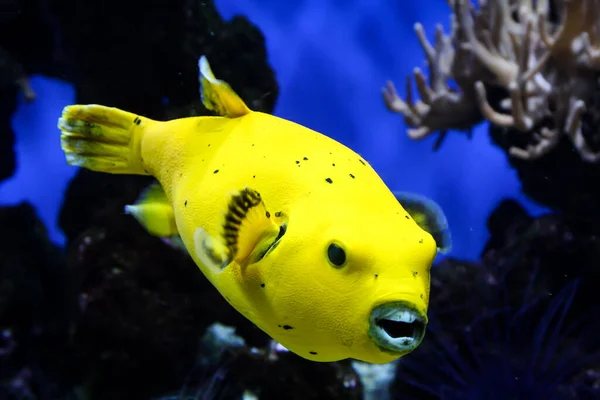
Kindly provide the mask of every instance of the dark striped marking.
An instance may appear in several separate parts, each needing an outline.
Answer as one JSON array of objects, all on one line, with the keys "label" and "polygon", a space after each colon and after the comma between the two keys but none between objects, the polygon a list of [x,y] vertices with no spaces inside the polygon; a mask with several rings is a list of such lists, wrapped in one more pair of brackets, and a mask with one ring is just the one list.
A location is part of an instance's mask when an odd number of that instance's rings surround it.
[{"label": "dark striped marking", "polygon": [[233,196],[229,204],[223,227],[223,236],[225,239],[231,258],[236,254],[238,249],[237,245],[240,226],[242,222],[246,217],[249,211],[254,207],[258,206],[262,201],[261,195],[257,191],[247,188],[246,188]]}]

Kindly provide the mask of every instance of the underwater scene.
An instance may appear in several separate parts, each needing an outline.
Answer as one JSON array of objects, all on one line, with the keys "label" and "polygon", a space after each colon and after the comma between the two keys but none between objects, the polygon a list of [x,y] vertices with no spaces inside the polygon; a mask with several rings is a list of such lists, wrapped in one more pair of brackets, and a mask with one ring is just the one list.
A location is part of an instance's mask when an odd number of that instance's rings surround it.
[{"label": "underwater scene", "polygon": [[600,400],[600,0],[294,0],[0,0],[0,400],[311,400]]}]

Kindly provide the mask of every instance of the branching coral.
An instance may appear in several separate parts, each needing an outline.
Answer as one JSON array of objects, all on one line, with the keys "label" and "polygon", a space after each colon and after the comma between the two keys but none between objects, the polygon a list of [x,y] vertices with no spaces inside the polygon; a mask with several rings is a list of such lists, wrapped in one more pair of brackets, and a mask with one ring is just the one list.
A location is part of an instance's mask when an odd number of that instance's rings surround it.
[{"label": "branching coral", "polygon": [[[555,148],[565,135],[584,161],[596,163],[600,160],[600,153],[589,145],[582,131],[582,117],[589,111],[586,107],[600,84],[600,0],[480,0],[477,8],[468,0],[447,0],[453,11],[451,35],[444,35],[441,26],[437,28],[435,45],[430,44],[421,25],[416,23],[415,30],[425,52],[430,71],[429,84],[419,69],[415,69],[414,75],[421,100],[414,102],[410,78],[407,82],[406,102],[400,98],[391,82],[383,89],[384,102],[391,111],[402,114],[410,127],[409,136],[418,140],[438,131],[444,132],[450,129],[468,129],[485,118],[495,125],[512,128],[531,136],[525,148],[514,146],[509,149],[510,155],[523,159],[537,159]],[[489,100],[488,89],[500,90],[504,98],[497,102]],[[449,80],[454,80],[460,90],[450,89]]]}]

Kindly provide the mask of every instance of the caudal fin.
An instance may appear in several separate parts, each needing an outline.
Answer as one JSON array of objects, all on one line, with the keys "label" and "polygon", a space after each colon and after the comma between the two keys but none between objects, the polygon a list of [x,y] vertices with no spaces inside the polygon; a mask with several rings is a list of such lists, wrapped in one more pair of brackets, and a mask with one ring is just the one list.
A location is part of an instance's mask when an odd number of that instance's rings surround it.
[{"label": "caudal fin", "polygon": [[140,143],[144,128],[153,121],[119,109],[98,105],[72,105],[64,108],[61,117],[58,121],[58,127],[61,131],[61,146],[64,152],[68,164],[83,167],[91,170],[119,174],[131,174],[148,175],[143,166],[140,154]]}]

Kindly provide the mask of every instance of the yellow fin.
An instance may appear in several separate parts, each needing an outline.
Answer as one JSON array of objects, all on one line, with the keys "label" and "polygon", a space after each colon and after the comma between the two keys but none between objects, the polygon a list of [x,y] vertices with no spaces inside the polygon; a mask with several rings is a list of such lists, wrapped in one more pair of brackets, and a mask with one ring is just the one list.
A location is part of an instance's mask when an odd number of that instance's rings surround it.
[{"label": "yellow fin", "polygon": [[417,224],[424,230],[431,234],[435,241],[439,252],[443,254],[448,254],[452,248],[452,240],[451,235],[446,217],[439,205],[432,200],[424,196],[407,192],[400,192],[393,192],[396,198]]},{"label": "yellow fin", "polygon": [[139,141],[146,128],[155,121],[115,108],[92,104],[90,105],[71,105],[64,108],[58,122],[58,127],[61,131],[61,146],[64,152],[68,164],[85,168],[96,171],[120,174],[129,174],[148,175],[141,162],[139,145]]},{"label": "yellow fin", "polygon": [[204,105],[207,109],[214,111],[219,115],[234,118],[242,116],[252,112],[230,86],[229,84],[216,78],[213,73],[206,57],[202,56],[198,62],[201,98]]},{"label": "yellow fin", "polygon": [[198,227],[194,233],[194,245],[196,254],[201,263],[216,272],[220,272],[224,268],[231,263],[231,256],[228,248],[222,241],[218,240],[213,237],[201,227]]},{"label": "yellow fin", "polygon": [[146,188],[134,205],[129,205],[125,206],[125,212],[134,216],[138,221],[148,232],[157,237],[166,238],[178,235],[173,209],[167,198],[165,193],[159,183],[155,182]]},{"label": "yellow fin", "polygon": [[259,193],[252,189],[247,188],[232,194],[224,219],[221,237],[217,238],[212,237],[202,228],[197,229],[194,236],[196,254],[205,265],[217,271],[223,269],[233,261],[245,265],[260,261],[269,250],[273,248],[285,232],[285,223],[277,224],[277,218],[268,211]]}]

